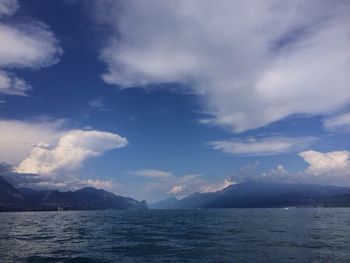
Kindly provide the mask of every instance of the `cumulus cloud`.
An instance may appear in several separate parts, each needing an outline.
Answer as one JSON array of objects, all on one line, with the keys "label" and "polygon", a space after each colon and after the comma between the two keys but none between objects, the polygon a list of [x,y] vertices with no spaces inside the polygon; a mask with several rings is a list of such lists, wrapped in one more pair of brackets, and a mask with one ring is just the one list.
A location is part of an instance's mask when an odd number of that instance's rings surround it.
[{"label": "cumulus cloud", "polygon": [[81,167],[86,159],[96,157],[101,155],[108,150],[115,149],[127,146],[128,142],[126,138],[122,137],[115,133],[106,132],[94,130],[68,130],[66,120],[54,120],[42,117],[34,120],[21,121],[15,120],[6,120],[0,119],[0,176],[2,176],[18,187],[27,187],[39,189],[59,189],[63,190],[76,189],[89,186],[106,189],[114,191],[119,190],[119,184],[112,180],[104,180],[82,176],[78,169]]},{"label": "cumulus cloud", "polygon": [[346,1],[280,1],[276,0],[260,1],[181,1],[154,1],[148,2],[133,0],[123,2],[106,0],[97,2],[96,12],[99,20],[111,26],[113,32],[106,46],[101,52],[101,59],[108,65],[108,70],[102,77],[107,83],[116,84],[123,88],[135,86],[149,87],[149,84],[180,82],[197,93],[204,95],[205,109],[212,113],[212,117],[202,120],[203,123],[225,127],[235,132],[240,132],[264,126],[295,114],[326,115],[350,103],[349,83],[350,55],[348,47],[350,40],[349,14],[350,4]]},{"label": "cumulus cloud", "polygon": [[54,144],[64,132],[63,125],[65,120],[39,120],[41,119],[22,121],[14,120],[0,119],[0,162],[5,162],[13,165],[17,165],[21,161],[28,156],[30,152],[38,143],[43,142],[50,144]]},{"label": "cumulus cloud", "polygon": [[310,165],[305,171],[306,173],[318,176],[322,175],[333,176],[338,176],[336,175],[342,176],[346,175],[350,176],[350,151],[338,151],[328,152],[324,153],[310,150],[309,151],[305,151],[298,154]]},{"label": "cumulus cloud", "polygon": [[141,176],[151,178],[161,179],[162,178],[168,178],[173,176],[172,173],[164,171],[152,169],[145,169],[141,170],[134,171],[128,172],[133,175]]},{"label": "cumulus cloud", "polygon": [[44,175],[49,175],[64,171],[69,171],[74,170],[80,167],[85,159],[98,156],[108,150],[118,148],[125,147],[128,143],[127,139],[116,134],[107,132],[95,131],[72,130],[63,134],[56,145],[52,145],[44,143],[37,144],[32,150],[29,156],[20,163],[17,168],[17,172],[24,173],[36,173]]},{"label": "cumulus cloud", "polygon": [[306,147],[315,140],[315,138],[309,137],[291,137],[274,136],[270,137],[266,137],[258,138],[253,137],[247,138],[240,138],[228,141],[227,140],[210,142],[209,145],[215,149],[231,154],[236,155],[271,155],[283,153],[290,152],[302,149]]},{"label": "cumulus cloud", "polygon": [[324,125],[327,130],[337,132],[350,132],[350,113],[345,113],[343,114],[327,118],[324,121]]},{"label": "cumulus cloud", "polygon": [[103,189],[115,192],[116,191],[121,189],[121,185],[113,180],[89,179],[83,179],[76,176],[50,176],[50,177],[37,174],[22,173],[16,172],[16,169],[12,166],[6,163],[0,163],[0,176],[12,184],[16,187],[20,188],[20,187],[36,189],[57,189],[65,191],[68,190],[76,190],[81,188],[90,186],[99,189]]},{"label": "cumulus cloud", "polygon": [[5,21],[1,19],[4,15],[11,16],[19,7],[18,1],[0,0],[0,39],[3,39],[0,43],[0,93],[11,95],[20,95],[25,96],[31,87],[26,81],[16,76],[11,70],[14,68],[23,68],[38,69],[44,67],[46,67],[58,62],[58,58],[62,52],[57,39],[47,25],[38,21],[34,21],[23,23],[19,23],[12,18]]}]

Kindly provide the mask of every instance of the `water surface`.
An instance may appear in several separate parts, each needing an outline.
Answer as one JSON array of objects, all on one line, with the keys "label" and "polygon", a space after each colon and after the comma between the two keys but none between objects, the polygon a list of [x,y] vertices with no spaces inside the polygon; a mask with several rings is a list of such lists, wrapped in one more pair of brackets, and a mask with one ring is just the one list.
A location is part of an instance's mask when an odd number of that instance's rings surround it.
[{"label": "water surface", "polygon": [[298,209],[218,209],[196,210],[163,210],[127,211],[123,210],[97,211],[30,212],[16,213],[0,213],[0,262],[350,262],[350,209],[336,208],[302,208]]}]

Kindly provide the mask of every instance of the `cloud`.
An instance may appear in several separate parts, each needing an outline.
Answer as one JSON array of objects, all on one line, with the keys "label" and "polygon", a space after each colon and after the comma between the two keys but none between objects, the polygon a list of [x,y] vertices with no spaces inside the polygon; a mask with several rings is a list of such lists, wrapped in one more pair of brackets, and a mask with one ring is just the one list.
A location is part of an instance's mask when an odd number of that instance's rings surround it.
[{"label": "cloud", "polygon": [[318,176],[322,175],[333,176],[342,176],[346,175],[350,176],[350,151],[338,151],[328,152],[324,153],[310,150],[299,153],[299,156],[303,158],[305,162],[309,163],[309,167],[304,171],[308,174]]},{"label": "cloud", "polygon": [[19,6],[17,1],[15,0],[1,0],[0,3],[0,17],[6,15],[10,15],[14,14],[16,10],[17,10]]},{"label": "cloud", "polygon": [[17,172],[24,173],[35,173],[43,175],[47,175],[56,174],[63,171],[71,171],[79,168],[86,159],[89,158],[98,156],[102,154],[107,150],[125,147],[128,143],[127,139],[116,134],[107,132],[95,131],[72,130],[63,134],[56,145],[52,145],[44,143],[38,143],[32,150],[29,156],[20,163],[17,168]]},{"label": "cloud", "polygon": [[275,177],[280,177],[280,178],[285,176],[288,175],[288,172],[283,165],[277,165],[276,168],[271,169],[271,170],[266,173],[261,174],[266,178],[269,177],[277,178]]},{"label": "cloud", "polygon": [[165,178],[169,178],[173,176],[172,173],[158,170],[150,169],[145,169],[141,170],[133,171],[129,172],[130,174],[145,177],[158,179]]},{"label": "cloud", "polygon": [[229,177],[225,178],[223,182],[219,182],[211,183],[206,180],[201,176],[192,179],[185,182],[181,182],[181,184],[174,185],[168,192],[169,195],[173,195],[179,198],[181,198],[196,192],[204,193],[209,192],[214,192],[219,191],[227,187],[236,183],[233,179]]},{"label": "cloud", "polygon": [[4,71],[0,70],[0,93],[2,93],[8,95],[12,95],[27,96],[27,92],[31,90],[31,86],[22,79],[19,78],[12,74],[7,73]]},{"label": "cloud", "polygon": [[147,2],[135,0],[119,2],[107,0],[97,2],[95,8],[98,21],[109,25],[112,32],[106,46],[101,52],[101,58],[109,67],[102,77],[108,84],[116,84],[123,88],[135,86],[154,87],[150,84],[169,83],[181,83],[197,93],[203,95],[205,108],[213,116],[202,120],[203,123],[225,127],[234,132],[240,132],[261,127],[295,114],[316,115],[326,115],[343,107],[350,103],[349,83],[350,55],[347,48],[350,41],[349,13],[350,5],[347,1],[282,1],[275,0],[261,1],[185,1],[155,1]]},{"label": "cloud", "polygon": [[179,198],[186,196],[195,192],[211,192],[218,191],[234,183],[236,183],[229,178],[227,178],[222,182],[210,182],[203,177],[205,176],[198,174],[189,174],[177,176],[170,172],[152,169],[144,169],[142,170],[132,171],[128,174],[145,177],[151,179],[148,182],[138,186],[138,191],[142,190],[144,195],[148,196],[150,200],[159,200],[160,197],[165,198],[170,195],[175,196]]},{"label": "cloud", "polygon": [[120,185],[113,180],[105,180],[93,178],[87,178],[81,174],[78,170],[88,158],[96,157],[101,155],[108,150],[125,147],[128,143],[127,139],[114,133],[92,130],[71,130],[67,129],[67,121],[63,120],[54,120],[44,117],[25,121],[11,120],[4,120],[0,119],[0,176],[4,177],[18,187],[27,187],[39,189],[52,188],[50,189],[72,190],[88,186],[107,189],[113,191],[120,190]]},{"label": "cloud", "polygon": [[50,144],[55,143],[64,132],[63,125],[65,120],[39,120],[41,119],[24,121],[0,119],[0,162],[4,162],[16,165],[25,158],[38,143],[43,142]]},{"label": "cloud", "polygon": [[107,109],[105,104],[103,98],[97,98],[93,99],[89,101],[88,102],[89,107],[94,110],[105,110]]},{"label": "cloud", "polygon": [[308,137],[293,137],[274,136],[270,137],[266,137],[258,138],[253,137],[245,138],[240,138],[228,141],[227,140],[210,142],[209,145],[215,149],[231,154],[236,155],[272,155],[290,152],[302,149],[309,145],[316,138]]},{"label": "cloud", "polygon": [[335,132],[350,132],[350,113],[345,113],[343,114],[331,117],[325,119],[323,124],[327,130]]},{"label": "cloud", "polygon": [[179,198],[186,196],[195,192],[211,192],[218,191],[230,185],[236,183],[230,178],[226,178],[225,180],[217,182],[210,182],[206,180],[204,176],[200,174],[189,174],[178,176],[176,176],[169,172],[159,170],[147,169],[141,170],[128,172],[133,175],[141,176],[152,179],[137,189],[143,189],[145,195],[147,195],[152,199],[159,200],[160,196],[164,198],[169,195],[175,196]]},{"label": "cloud", "polygon": [[11,183],[16,187],[20,188],[20,187],[36,189],[57,189],[66,191],[67,190],[75,190],[80,189],[84,187],[93,187],[99,189],[103,189],[115,192],[121,190],[121,185],[113,180],[89,179],[83,179],[76,176],[49,176],[42,176],[38,174],[18,173],[14,167],[8,164],[4,163],[0,163],[0,176]]},{"label": "cloud", "polygon": [[175,195],[183,195],[185,190],[186,190],[186,185],[177,185],[173,186],[170,190],[169,193]]},{"label": "cloud", "polygon": [[254,163],[240,168],[240,170],[229,177],[232,181],[239,182],[252,181],[273,182],[296,183],[324,184],[329,185],[350,186],[350,151],[335,151],[322,153],[317,151],[309,150],[298,153],[298,155],[309,165],[303,170],[292,172],[288,171],[284,166],[280,164],[266,172],[258,172],[258,163]]},{"label": "cloud", "polygon": [[14,18],[7,19],[5,23],[1,18],[5,15],[10,16],[19,8],[18,1],[1,0],[0,5],[0,39],[2,39],[0,46],[0,93],[8,95],[18,95],[25,96],[32,87],[24,80],[16,76],[11,70],[15,68],[21,68],[39,69],[57,63],[62,52],[58,41],[48,26],[41,22],[33,20],[25,23],[20,23]]},{"label": "cloud", "polygon": [[109,180],[89,179],[87,180],[83,180],[82,183],[87,185],[98,189],[111,190],[115,189],[117,186],[117,185],[113,180]]}]

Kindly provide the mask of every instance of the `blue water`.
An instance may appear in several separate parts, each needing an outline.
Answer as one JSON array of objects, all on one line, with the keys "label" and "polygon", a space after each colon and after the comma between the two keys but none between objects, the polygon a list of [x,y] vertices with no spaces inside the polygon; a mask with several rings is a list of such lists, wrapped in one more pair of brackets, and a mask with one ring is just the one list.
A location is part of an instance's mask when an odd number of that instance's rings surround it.
[{"label": "blue water", "polygon": [[79,211],[45,212],[0,213],[0,262],[350,262],[350,209],[334,208],[301,209],[223,209],[201,210],[158,210],[136,211]]}]

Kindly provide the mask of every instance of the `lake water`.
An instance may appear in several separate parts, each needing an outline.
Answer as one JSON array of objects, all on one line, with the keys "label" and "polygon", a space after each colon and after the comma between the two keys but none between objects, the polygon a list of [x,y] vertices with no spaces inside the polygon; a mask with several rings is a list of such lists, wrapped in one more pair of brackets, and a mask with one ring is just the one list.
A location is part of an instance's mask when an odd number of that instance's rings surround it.
[{"label": "lake water", "polygon": [[299,209],[235,209],[179,210],[115,211],[79,211],[45,212],[0,213],[0,262],[350,262],[350,209],[330,208]]}]

